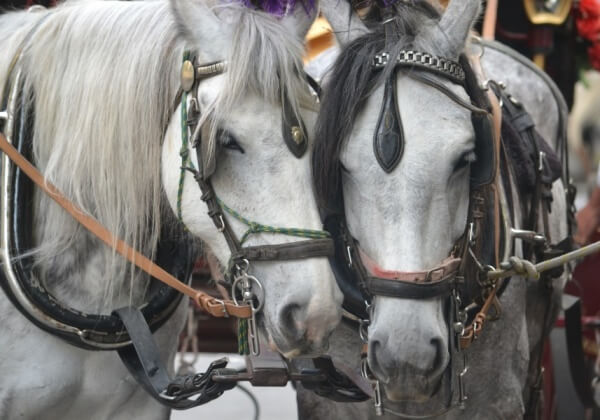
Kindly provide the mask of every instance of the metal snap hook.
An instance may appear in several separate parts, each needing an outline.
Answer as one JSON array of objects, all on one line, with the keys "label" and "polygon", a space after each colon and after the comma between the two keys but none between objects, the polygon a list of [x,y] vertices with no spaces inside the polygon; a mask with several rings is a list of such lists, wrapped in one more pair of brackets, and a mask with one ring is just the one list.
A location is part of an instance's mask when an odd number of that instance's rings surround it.
[{"label": "metal snap hook", "polygon": [[[243,298],[242,303],[250,303],[253,313],[257,313],[263,308],[265,295],[263,286],[258,279],[254,276],[245,273],[237,277],[236,277],[232,285],[231,294],[235,304],[241,306],[236,293],[239,289],[242,293]],[[255,307],[254,298],[259,302]],[[254,289],[253,285],[256,285],[257,289]]]},{"label": "metal snap hook", "polygon": [[236,270],[240,273],[245,273],[248,271],[250,264],[249,260],[247,259],[242,259],[241,261],[241,265],[240,263],[236,263],[235,266]]}]

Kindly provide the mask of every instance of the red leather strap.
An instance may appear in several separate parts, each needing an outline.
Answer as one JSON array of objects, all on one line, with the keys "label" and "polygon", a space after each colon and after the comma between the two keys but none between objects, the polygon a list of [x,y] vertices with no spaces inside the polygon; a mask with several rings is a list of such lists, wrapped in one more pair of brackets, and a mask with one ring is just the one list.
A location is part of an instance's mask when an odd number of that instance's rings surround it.
[{"label": "red leather strap", "polygon": [[461,262],[461,258],[451,257],[446,258],[439,266],[428,270],[409,272],[386,270],[378,266],[376,262],[371,258],[361,249],[359,249],[360,256],[363,263],[368,272],[375,277],[388,280],[392,280],[411,283],[425,283],[438,282],[457,273]]}]

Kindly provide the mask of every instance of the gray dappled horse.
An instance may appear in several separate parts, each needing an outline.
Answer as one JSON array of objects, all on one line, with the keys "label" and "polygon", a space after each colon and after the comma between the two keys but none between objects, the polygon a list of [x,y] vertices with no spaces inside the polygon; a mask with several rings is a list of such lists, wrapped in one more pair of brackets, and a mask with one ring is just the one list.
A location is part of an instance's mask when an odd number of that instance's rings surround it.
[{"label": "gray dappled horse", "polygon": [[[419,275],[441,265],[464,235],[471,217],[473,178],[494,161],[479,150],[479,134],[475,126],[478,104],[467,94],[466,83],[457,83],[446,70],[436,73],[413,61],[395,72],[393,64],[372,68],[382,63],[380,54],[385,50],[392,58],[406,50],[427,53],[438,59],[426,61],[430,66],[441,58],[457,62],[461,54],[480,55],[484,76],[478,76],[481,85],[487,78],[508,84],[508,90],[524,103],[539,131],[553,146],[564,142],[566,107],[551,81],[514,53],[494,43],[482,45],[470,40],[470,29],[480,13],[479,1],[452,0],[444,13],[421,2],[395,2],[392,15],[384,15],[381,23],[368,26],[352,15],[347,2],[335,0],[321,3],[323,12],[333,26],[343,51],[330,72],[326,76],[314,158],[316,189],[326,210],[343,194],[342,208],[349,233],[357,240],[347,263],[356,267],[358,257],[370,276],[388,279]],[[368,330],[368,365],[383,391],[386,417],[423,418],[515,419],[535,412],[541,348],[545,335],[553,322],[566,278],[564,274],[545,283],[513,275],[499,298],[502,311],[498,320],[486,323],[486,330],[461,354],[453,350],[456,325],[449,323],[449,299],[433,296],[396,297],[394,284],[371,281],[364,286],[373,293]],[[337,404],[300,390],[298,394],[300,418],[375,418],[372,402]],[[333,333],[330,352],[335,359],[360,371],[362,342],[356,322],[345,320]],[[551,186],[553,202],[546,233],[556,243],[567,236],[565,187],[559,179]],[[525,226],[527,218],[519,203],[529,200],[531,192],[514,200],[512,221],[504,217],[514,229]],[[468,370],[463,376],[467,400],[463,411],[460,407],[457,379],[467,363]],[[503,188],[514,198],[520,180],[512,175]],[[500,253],[500,259],[522,254],[523,243],[517,239],[514,250]],[[384,129],[394,129],[394,119],[401,120],[402,133],[394,131],[389,142]],[[473,278],[465,275],[465,285],[473,284]]]}]

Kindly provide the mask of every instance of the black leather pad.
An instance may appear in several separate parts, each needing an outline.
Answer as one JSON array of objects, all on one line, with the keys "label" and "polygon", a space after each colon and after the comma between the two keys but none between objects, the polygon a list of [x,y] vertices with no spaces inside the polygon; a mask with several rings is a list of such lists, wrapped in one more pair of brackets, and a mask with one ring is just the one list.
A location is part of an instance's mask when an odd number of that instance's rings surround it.
[{"label": "black leather pad", "polygon": [[303,121],[299,121],[296,115],[294,114],[292,106],[287,95],[283,95],[283,100],[282,109],[283,113],[282,118],[282,132],[284,140],[289,149],[297,158],[301,158],[305,153],[308,147],[307,132]]},{"label": "black leather pad", "polygon": [[496,164],[496,156],[494,140],[494,132],[493,123],[490,116],[473,116],[472,120],[476,138],[475,151],[477,158],[476,162],[471,166],[471,187],[479,187],[490,184],[494,180]]},{"label": "black leather pad", "polygon": [[384,98],[382,108],[376,129],[373,144],[374,152],[378,162],[384,171],[388,173],[393,171],[400,161],[404,150],[404,136],[402,123],[398,107],[396,87],[396,72],[392,72],[385,84],[384,89]]}]

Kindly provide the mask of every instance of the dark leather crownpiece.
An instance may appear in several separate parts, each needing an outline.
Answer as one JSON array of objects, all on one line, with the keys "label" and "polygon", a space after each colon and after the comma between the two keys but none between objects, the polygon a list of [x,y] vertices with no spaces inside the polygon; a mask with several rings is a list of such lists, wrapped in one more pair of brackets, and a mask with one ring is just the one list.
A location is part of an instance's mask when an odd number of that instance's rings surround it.
[{"label": "dark leather crownpiece", "polygon": [[389,173],[393,171],[400,161],[404,150],[404,134],[400,115],[397,104],[396,81],[396,74],[394,71],[385,83],[384,90],[384,99],[382,108],[376,129],[373,146],[375,155],[378,162],[385,172]]}]

